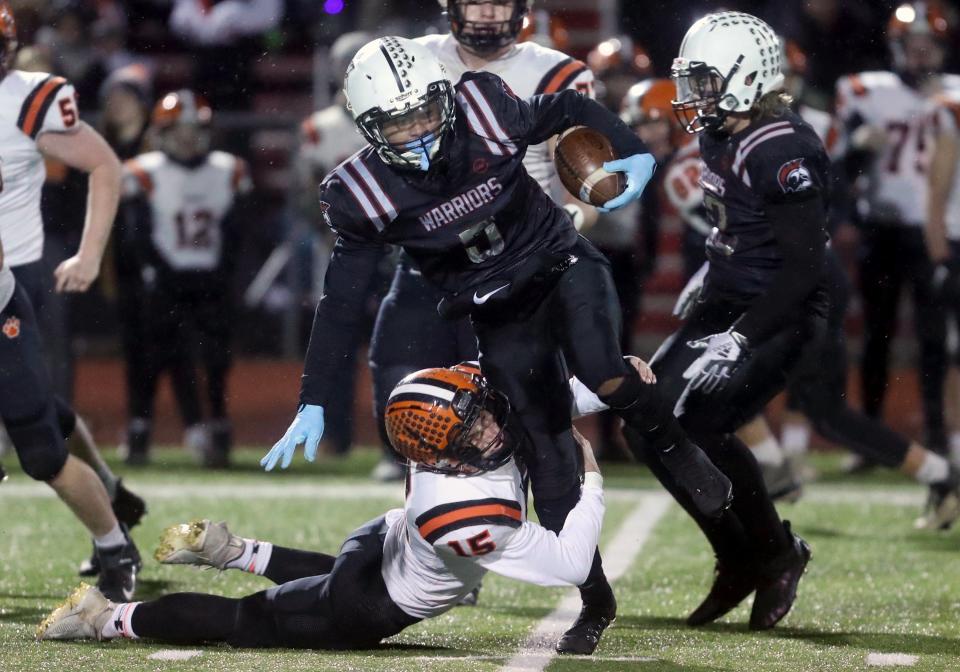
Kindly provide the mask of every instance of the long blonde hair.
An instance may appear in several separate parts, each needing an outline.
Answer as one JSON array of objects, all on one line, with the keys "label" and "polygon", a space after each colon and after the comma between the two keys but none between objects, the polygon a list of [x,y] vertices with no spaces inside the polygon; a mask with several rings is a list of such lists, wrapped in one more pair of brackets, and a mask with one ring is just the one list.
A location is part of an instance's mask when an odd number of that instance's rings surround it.
[{"label": "long blonde hair", "polygon": [[765,94],[751,107],[750,112],[751,121],[756,121],[763,118],[776,117],[781,117],[790,109],[794,102],[793,97],[783,91],[772,91]]}]

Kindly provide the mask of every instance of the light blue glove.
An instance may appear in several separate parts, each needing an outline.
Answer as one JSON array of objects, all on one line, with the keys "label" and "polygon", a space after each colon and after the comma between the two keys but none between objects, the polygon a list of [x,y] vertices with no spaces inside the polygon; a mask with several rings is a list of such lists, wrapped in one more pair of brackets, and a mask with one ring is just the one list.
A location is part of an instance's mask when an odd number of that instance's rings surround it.
[{"label": "light blue glove", "polygon": [[647,184],[654,174],[656,167],[656,161],[651,153],[633,155],[623,159],[605,162],[602,168],[608,172],[622,172],[626,174],[626,189],[617,197],[606,202],[602,207],[598,207],[597,210],[604,213],[621,208],[630,202],[639,198]]},{"label": "light blue glove", "polygon": [[268,471],[272,470],[282,457],[281,468],[286,469],[290,465],[297,446],[304,445],[304,455],[307,461],[311,462],[315,460],[319,442],[323,434],[324,426],[324,406],[303,404],[300,408],[294,420],[284,435],[260,461],[260,465]]}]

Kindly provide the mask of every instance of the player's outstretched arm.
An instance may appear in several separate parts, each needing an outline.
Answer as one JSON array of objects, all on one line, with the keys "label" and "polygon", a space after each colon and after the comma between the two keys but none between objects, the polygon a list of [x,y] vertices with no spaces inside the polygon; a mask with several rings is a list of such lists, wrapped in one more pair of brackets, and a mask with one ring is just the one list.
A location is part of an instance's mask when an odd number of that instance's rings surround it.
[{"label": "player's outstretched arm", "polygon": [[85,292],[98,276],[102,258],[116,214],[119,200],[122,168],[117,156],[102,137],[86,123],[80,121],[78,131],[70,133],[42,133],[37,140],[37,147],[45,156],[58,160],[76,169],[89,173],[89,183],[87,208],[81,241],[77,253],[60,264],[55,271],[56,292]]},{"label": "player's outstretched arm", "polygon": [[590,445],[581,435],[575,434],[584,457],[585,478],[580,500],[568,515],[562,530],[557,534],[527,520],[514,527],[499,525],[479,525],[460,529],[436,540],[434,546],[441,557],[452,559],[470,557],[484,568],[510,578],[544,586],[577,586],[585,581],[590,571],[601,530],[604,511],[602,479]]}]

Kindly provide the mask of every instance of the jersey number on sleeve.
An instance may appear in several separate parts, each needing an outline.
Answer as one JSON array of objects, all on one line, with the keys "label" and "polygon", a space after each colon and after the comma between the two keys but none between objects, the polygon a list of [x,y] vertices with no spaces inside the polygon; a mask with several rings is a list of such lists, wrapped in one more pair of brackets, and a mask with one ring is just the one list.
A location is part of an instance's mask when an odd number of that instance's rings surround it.
[{"label": "jersey number on sleeve", "polygon": [[495,223],[491,220],[483,220],[460,233],[459,237],[471,262],[478,264],[492,257],[500,254],[504,249],[505,243]]},{"label": "jersey number on sleeve", "polygon": [[75,103],[75,100],[70,98],[62,98],[58,103],[64,127],[71,128],[77,123],[77,115]]},{"label": "jersey number on sleeve", "polygon": [[448,544],[458,556],[465,557],[486,555],[496,549],[496,544],[490,537],[489,529],[484,531],[467,539],[468,550],[465,550],[459,541],[450,541]]}]

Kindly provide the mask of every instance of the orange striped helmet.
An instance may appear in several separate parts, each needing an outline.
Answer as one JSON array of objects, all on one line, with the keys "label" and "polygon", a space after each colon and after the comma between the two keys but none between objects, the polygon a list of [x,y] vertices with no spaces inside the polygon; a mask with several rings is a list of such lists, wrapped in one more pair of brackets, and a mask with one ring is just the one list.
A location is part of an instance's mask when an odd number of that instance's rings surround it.
[{"label": "orange striped helmet", "polygon": [[16,27],[13,10],[7,0],[0,0],[0,39],[2,39],[2,45],[0,45],[0,78],[5,75],[11,66],[18,47],[18,43]]},{"label": "orange striped helmet", "polygon": [[937,0],[928,0],[924,2],[910,2],[902,4],[896,8],[888,23],[887,30],[887,37],[891,40],[899,40],[909,34],[927,34],[939,39],[946,39],[951,31],[953,22],[947,8]]},{"label": "orange striped helmet", "polygon": [[210,123],[212,116],[212,109],[204,98],[189,90],[184,89],[170,92],[161,97],[154,107],[151,120],[154,127],[161,129],[168,128],[180,123],[202,125],[206,125]]},{"label": "orange striped helmet", "polygon": [[506,430],[509,417],[509,404],[503,395],[491,389],[482,376],[459,365],[455,367],[426,369],[412,373],[399,382],[390,395],[385,414],[386,431],[394,449],[409,460],[427,469],[441,473],[461,475],[471,475],[499,467],[511,457],[512,449]]}]

